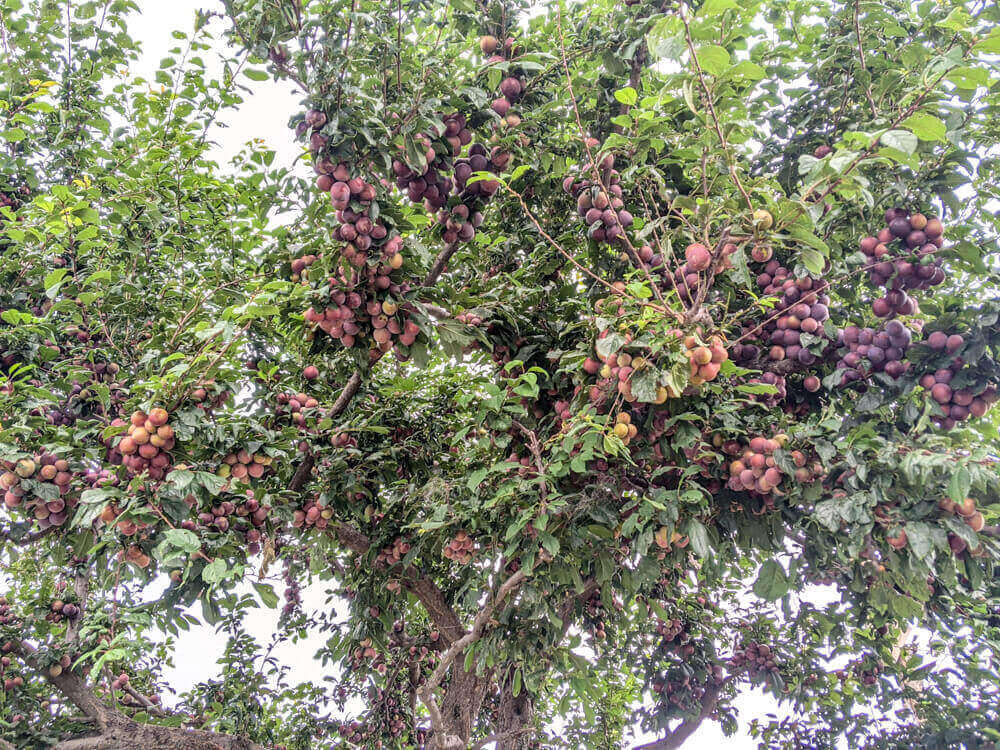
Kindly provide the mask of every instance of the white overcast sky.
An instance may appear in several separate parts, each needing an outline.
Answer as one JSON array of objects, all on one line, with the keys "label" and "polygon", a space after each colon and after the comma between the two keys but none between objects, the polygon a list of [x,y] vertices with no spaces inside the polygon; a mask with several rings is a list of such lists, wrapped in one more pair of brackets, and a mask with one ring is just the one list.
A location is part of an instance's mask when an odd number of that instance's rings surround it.
[{"label": "white overcast sky", "polygon": [[[222,119],[228,127],[215,127],[211,138],[217,145],[218,161],[224,162],[240,151],[248,141],[258,138],[277,153],[276,164],[291,165],[299,151],[287,126],[288,119],[299,107],[299,98],[289,86],[270,82],[256,83],[243,78],[255,90],[236,114],[228,111]],[[207,0],[138,0],[143,12],[132,17],[129,31],[143,46],[141,62],[131,71],[152,81],[160,60],[168,56],[170,48],[183,43],[171,37],[171,30],[178,29],[188,32],[192,29],[195,11],[199,8],[219,10],[222,2],[213,4]],[[168,681],[176,691],[186,690],[199,681],[217,676],[216,660],[222,654],[224,639],[216,636],[212,628],[204,627],[183,633],[178,640],[176,666],[167,672]],[[758,690],[740,696],[736,702],[740,715],[740,731],[735,737],[725,737],[715,723],[707,722],[684,745],[691,748],[722,747],[740,750],[757,747],[744,730],[748,722],[766,713],[780,710],[771,698]],[[325,672],[312,656],[322,643],[322,638],[315,638],[278,650],[275,655],[291,668],[290,681],[312,681],[321,685]],[[259,610],[248,620],[248,629],[262,643],[266,644],[277,620],[277,611]],[[325,598],[321,590],[305,593],[305,604],[322,605]],[[638,735],[631,744],[655,739],[651,736]],[[212,70],[210,54],[203,57]],[[221,27],[217,22],[213,27],[217,32]]]}]

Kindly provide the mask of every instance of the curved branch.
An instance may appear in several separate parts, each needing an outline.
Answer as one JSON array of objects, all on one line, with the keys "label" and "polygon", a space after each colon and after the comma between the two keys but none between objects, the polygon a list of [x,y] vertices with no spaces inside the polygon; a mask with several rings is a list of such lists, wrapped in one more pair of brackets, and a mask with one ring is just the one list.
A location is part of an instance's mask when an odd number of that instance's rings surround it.
[{"label": "curved branch", "polygon": [[453,663],[467,647],[478,641],[499,605],[528,577],[525,569],[521,568],[508,578],[500,587],[492,601],[484,607],[474,619],[472,629],[463,636],[455,641],[441,657],[436,667],[425,683],[416,691],[430,714],[435,746],[441,750],[456,750],[465,746],[464,740],[449,731],[444,721],[434,693]]},{"label": "curved branch", "polygon": [[[401,584],[421,602],[446,645],[451,644],[464,636],[466,632],[454,610],[448,603],[438,586],[429,578],[410,566],[404,570],[400,579]],[[359,555],[367,554],[371,545],[369,538],[362,532],[348,524],[338,524],[331,530],[343,546]]]},{"label": "curved branch", "polygon": [[696,717],[686,718],[664,738],[635,747],[633,750],[676,750],[695,733],[700,726],[715,710],[718,704],[723,688],[737,677],[737,673],[729,676],[719,684],[706,688],[701,700],[701,709]]},{"label": "curved branch", "polygon": [[95,733],[82,737],[70,738],[54,745],[52,750],[134,750],[138,748],[157,748],[161,750],[263,750],[262,746],[244,738],[203,730],[140,723],[103,703],[84,679],[68,669],[54,675],[41,661],[37,649],[25,642],[19,642],[18,649],[26,664],[42,676],[88,717],[95,721]]}]

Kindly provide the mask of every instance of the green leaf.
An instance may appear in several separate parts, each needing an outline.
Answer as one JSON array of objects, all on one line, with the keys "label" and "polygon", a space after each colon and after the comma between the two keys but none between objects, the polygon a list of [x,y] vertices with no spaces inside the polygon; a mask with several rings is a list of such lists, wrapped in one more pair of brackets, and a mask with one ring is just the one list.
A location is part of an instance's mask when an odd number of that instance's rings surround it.
[{"label": "green leaf", "polygon": [[708,45],[697,49],[696,54],[699,63],[704,72],[714,76],[718,76],[725,72],[730,66],[730,53],[723,47],[716,45]]},{"label": "green leaf", "polygon": [[638,402],[647,403],[652,403],[656,400],[658,387],[659,375],[657,371],[650,368],[641,371],[633,376],[630,381],[632,392]]},{"label": "green leaf", "polygon": [[200,549],[201,545],[199,538],[194,532],[186,529],[170,529],[164,533],[164,540],[171,546],[179,549],[189,554],[196,552]]},{"label": "green leaf", "polygon": [[270,77],[266,71],[250,69],[244,70],[244,75],[251,80],[261,82],[268,80]]},{"label": "green leaf", "polygon": [[637,92],[633,87],[628,86],[618,90],[613,93],[617,101],[618,101],[629,106],[636,104],[637,100]]},{"label": "green leaf", "polygon": [[976,43],[972,48],[977,51],[988,54],[1000,54],[1000,29],[994,27],[990,34]]},{"label": "green leaf", "polygon": [[600,357],[605,358],[616,352],[624,345],[625,341],[624,337],[616,333],[610,333],[604,337],[597,340],[595,347],[596,352]]},{"label": "green leaf", "polygon": [[24,140],[28,135],[22,128],[14,127],[0,133],[0,137],[9,142],[14,143]]},{"label": "green leaf", "polygon": [[884,132],[879,140],[883,145],[894,148],[911,156],[917,149],[919,142],[917,137],[911,132],[904,130],[895,129]]},{"label": "green leaf", "polygon": [[671,14],[661,18],[655,23],[647,34],[647,45],[652,56],[656,59],[678,60],[686,47],[683,25],[679,18]]},{"label": "green leaf", "polygon": [[544,549],[554,557],[559,553],[560,547],[559,541],[552,535],[546,532],[539,532],[538,537],[540,540]]},{"label": "green leaf", "polygon": [[692,518],[688,522],[686,531],[691,543],[691,547],[700,558],[708,557],[711,553],[712,547],[708,532],[706,528],[699,520]]},{"label": "green leaf", "polygon": [[194,478],[194,472],[187,470],[175,469],[166,476],[169,483],[179,490],[184,490],[191,484]]},{"label": "green leaf", "polygon": [[968,468],[964,465],[960,465],[952,472],[949,483],[948,490],[950,499],[957,503],[961,503],[968,497],[971,486],[971,475]]},{"label": "green leaf", "polygon": [[727,71],[727,78],[740,78],[749,80],[754,82],[759,81],[765,78],[767,74],[765,69],[758,64],[748,60],[738,62]]},{"label": "green leaf", "polygon": [[935,116],[925,113],[915,113],[902,122],[901,126],[906,128],[913,132],[916,136],[922,140],[933,141],[945,141],[946,129],[945,123]]},{"label": "green leaf", "polygon": [[964,66],[955,69],[946,76],[946,80],[952,82],[958,89],[975,89],[979,87],[985,87],[989,85],[989,73],[986,69]]},{"label": "green leaf", "polygon": [[228,573],[228,569],[225,561],[221,559],[216,559],[205,567],[202,571],[201,576],[204,581],[211,585],[219,582],[225,579]]},{"label": "green leaf", "polygon": [[43,283],[47,294],[53,300],[63,280],[69,272],[67,268],[57,268],[46,275]]},{"label": "green leaf", "polygon": [[803,264],[812,274],[817,275],[821,274],[825,268],[826,260],[829,255],[829,248],[825,242],[801,224],[790,226],[788,233],[796,240],[806,245],[800,252],[800,258]]},{"label": "green leaf", "polygon": [[725,10],[736,9],[739,7],[735,0],[707,0],[702,6],[698,13],[699,17],[709,17],[722,14]]},{"label": "green leaf", "polygon": [[259,583],[255,582],[253,585],[260,597],[263,604],[270,609],[276,608],[279,602],[279,598],[273,587],[269,584],[265,583]]},{"label": "green leaf", "polygon": [[761,567],[759,574],[753,586],[754,593],[759,597],[768,601],[774,601],[785,595],[789,589],[789,582],[785,571],[777,561],[767,559]]}]

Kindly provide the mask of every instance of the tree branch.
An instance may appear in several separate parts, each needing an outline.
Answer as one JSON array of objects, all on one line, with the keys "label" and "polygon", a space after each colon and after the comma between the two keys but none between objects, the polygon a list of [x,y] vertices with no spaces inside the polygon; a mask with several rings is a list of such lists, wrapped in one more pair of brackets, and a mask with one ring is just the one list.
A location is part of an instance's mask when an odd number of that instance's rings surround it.
[{"label": "tree branch", "polygon": [[[400,580],[403,586],[421,602],[446,645],[450,645],[465,635],[466,631],[453,609],[446,600],[439,587],[429,578],[412,567],[404,569]],[[331,529],[343,546],[360,555],[367,554],[371,545],[369,538],[362,532],[348,524],[338,524]]]},{"label": "tree branch", "polygon": [[465,741],[460,737],[448,732],[434,694],[446,674],[459,655],[469,646],[478,641],[499,605],[528,577],[526,572],[522,567],[507,579],[500,587],[496,595],[490,603],[486,605],[474,619],[472,629],[453,643],[440,659],[437,666],[424,684],[418,690],[418,695],[430,714],[434,737],[434,745],[441,750],[456,750],[465,746]]},{"label": "tree branch", "polygon": [[676,750],[686,741],[715,710],[718,704],[723,688],[736,678],[737,674],[732,674],[719,684],[706,688],[701,700],[701,709],[696,717],[686,718],[664,738],[635,747],[633,750]]},{"label": "tree branch", "polygon": [[18,650],[27,665],[41,675],[89,718],[94,719],[96,730],[92,735],[68,739],[54,745],[52,750],[134,750],[138,748],[156,748],[160,750],[263,750],[262,746],[243,738],[210,731],[145,724],[136,721],[103,703],[83,678],[68,669],[54,675],[42,662],[35,647],[25,642],[19,642]]},{"label": "tree branch", "polygon": [[424,280],[423,286],[430,286],[434,285],[440,276],[448,262],[459,246],[457,242],[445,246],[435,260],[432,266]]}]

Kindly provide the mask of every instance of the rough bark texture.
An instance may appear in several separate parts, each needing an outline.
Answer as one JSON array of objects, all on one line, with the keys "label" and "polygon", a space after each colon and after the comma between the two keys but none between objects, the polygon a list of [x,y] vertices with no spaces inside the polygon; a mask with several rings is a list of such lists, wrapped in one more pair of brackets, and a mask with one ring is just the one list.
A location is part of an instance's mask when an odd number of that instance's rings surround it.
[{"label": "rough bark texture", "polygon": [[20,650],[27,664],[42,675],[87,717],[94,719],[95,731],[85,736],[67,739],[53,746],[53,750],[159,750],[263,750],[262,746],[243,738],[207,731],[139,723],[102,702],[82,677],[70,671],[54,675],[38,659],[36,650],[29,644],[21,643]]},{"label": "rough bark texture", "polygon": [[534,718],[534,708],[531,696],[524,692],[515,697],[508,687],[504,692],[499,709],[498,725],[496,750],[526,750],[529,746],[533,732],[531,730]]},{"label": "rough bark texture", "polygon": [[675,750],[681,747],[684,743],[715,710],[717,706],[722,688],[726,683],[708,688],[703,695],[701,709],[696,717],[683,720],[680,724],[665,737],[659,740],[639,746],[633,750]]},{"label": "rough bark texture", "polygon": [[131,720],[115,712],[107,715],[102,732],[98,735],[67,740],[54,746],[53,750],[156,750],[262,750],[261,746],[246,739],[198,730],[142,724]]}]

